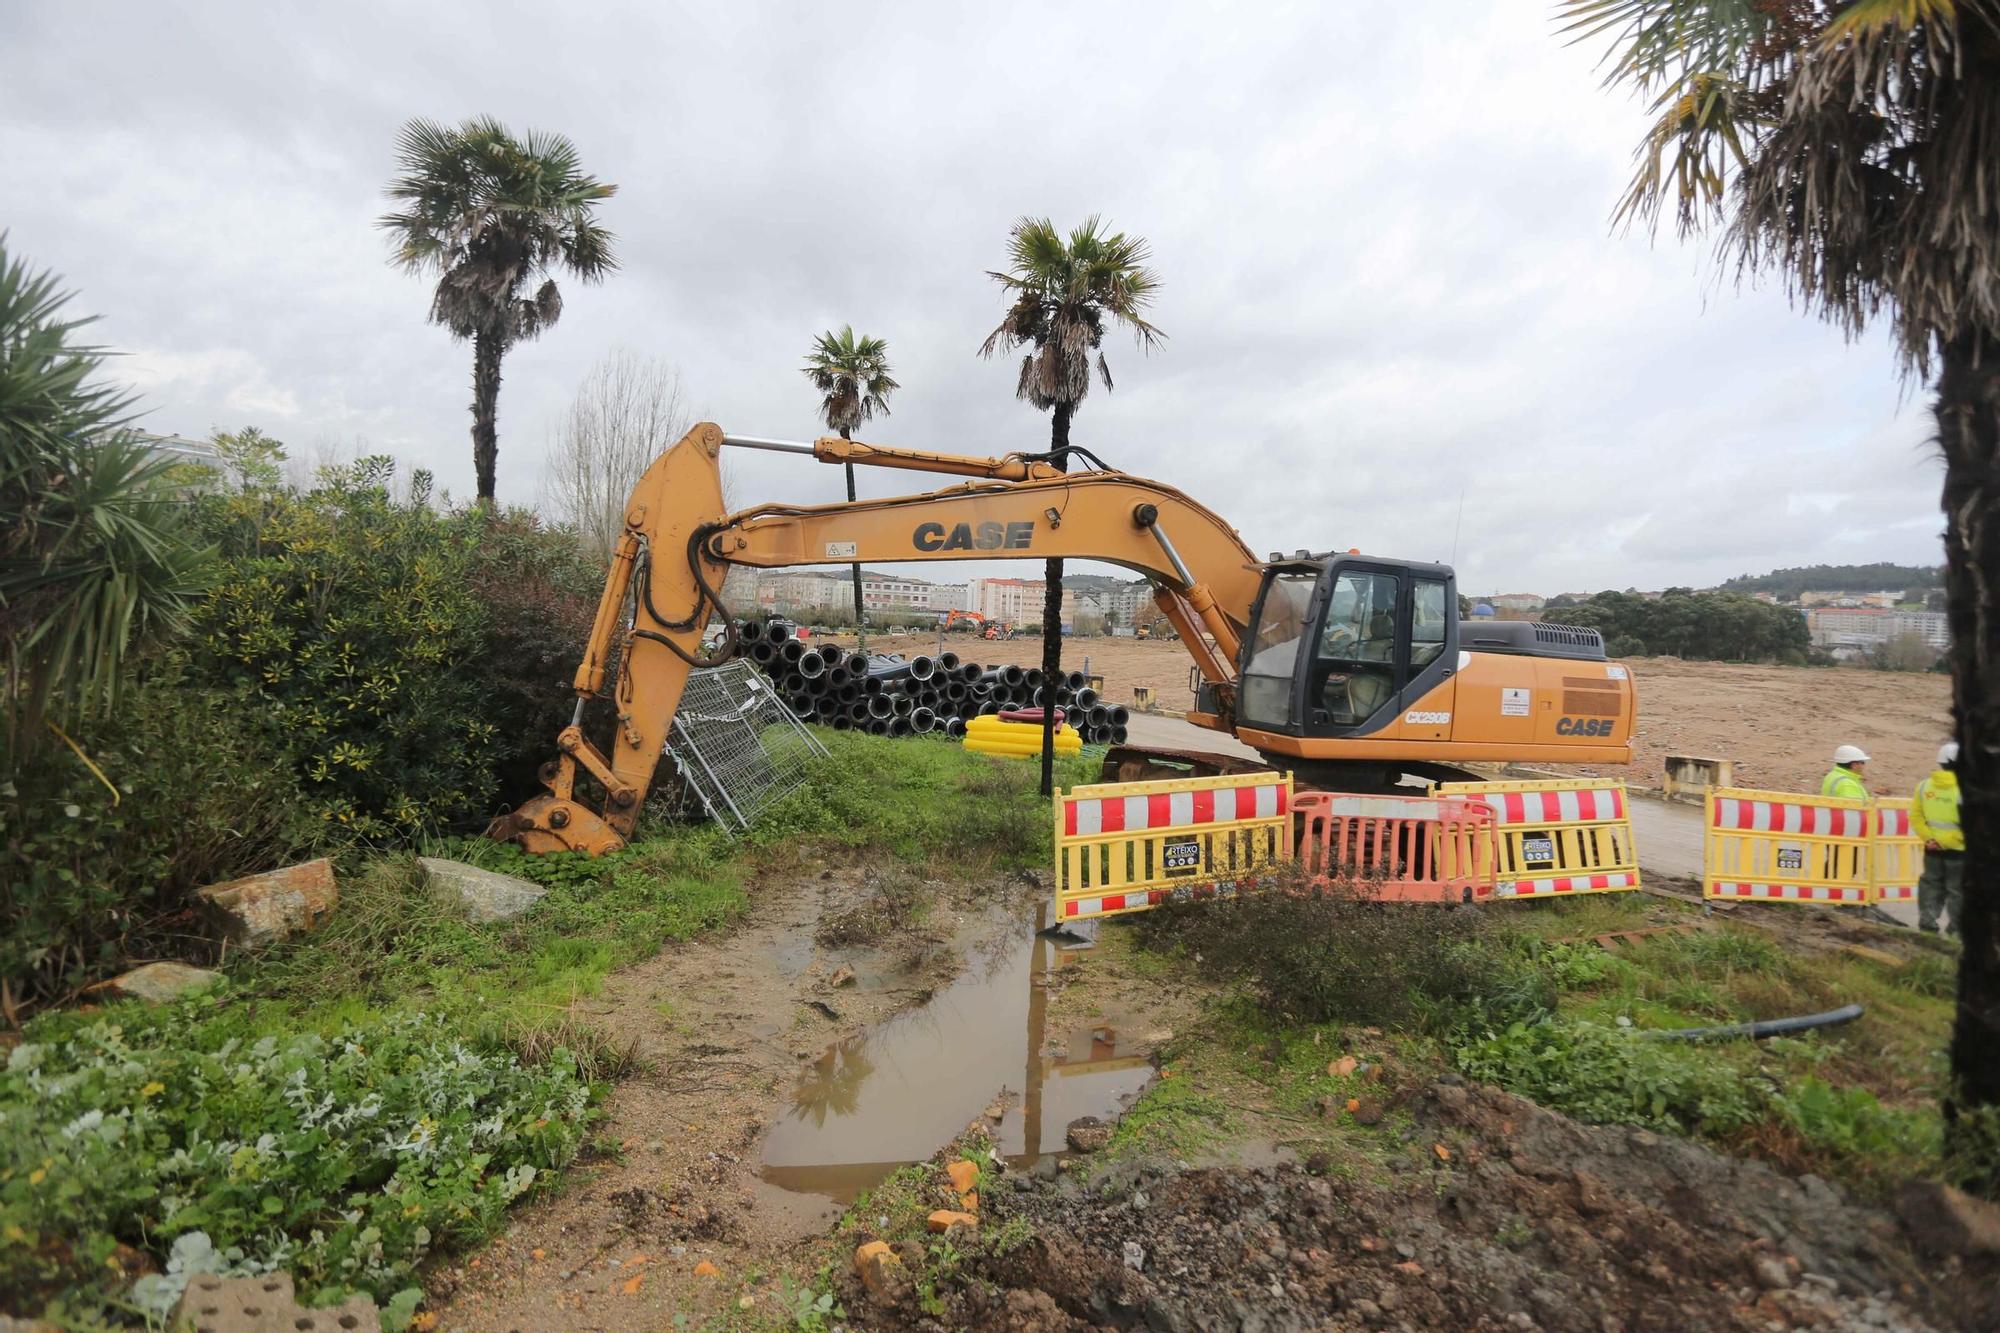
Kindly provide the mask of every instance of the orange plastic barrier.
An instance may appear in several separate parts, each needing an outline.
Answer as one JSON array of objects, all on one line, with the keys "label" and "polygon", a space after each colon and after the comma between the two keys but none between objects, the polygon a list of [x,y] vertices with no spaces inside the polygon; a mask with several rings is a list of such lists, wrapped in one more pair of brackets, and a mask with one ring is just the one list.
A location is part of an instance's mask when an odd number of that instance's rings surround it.
[{"label": "orange plastic barrier", "polygon": [[1494,893],[1492,813],[1482,804],[1449,798],[1347,795],[1338,793],[1311,792],[1294,794],[1293,805],[1301,820],[1295,859],[1310,881],[1323,884],[1338,876],[1353,878],[1362,897],[1391,901],[1468,902],[1485,900]]}]

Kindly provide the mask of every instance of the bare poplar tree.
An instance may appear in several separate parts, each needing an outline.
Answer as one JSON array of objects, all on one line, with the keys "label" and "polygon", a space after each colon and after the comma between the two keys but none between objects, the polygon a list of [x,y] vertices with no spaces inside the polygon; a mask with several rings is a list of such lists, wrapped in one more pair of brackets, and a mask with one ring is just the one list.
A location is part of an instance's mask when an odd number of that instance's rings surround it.
[{"label": "bare poplar tree", "polygon": [[588,549],[609,555],[623,530],[625,506],[634,485],[658,454],[685,435],[692,423],[678,371],[668,361],[619,348],[598,362],[586,377],[550,444],[543,477],[542,504],[552,518],[573,525]]}]

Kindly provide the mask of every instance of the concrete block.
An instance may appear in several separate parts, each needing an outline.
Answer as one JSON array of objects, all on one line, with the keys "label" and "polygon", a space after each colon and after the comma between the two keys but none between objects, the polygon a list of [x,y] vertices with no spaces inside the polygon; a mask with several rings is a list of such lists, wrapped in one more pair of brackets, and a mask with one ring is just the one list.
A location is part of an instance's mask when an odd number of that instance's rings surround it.
[{"label": "concrete block", "polygon": [[88,988],[84,993],[94,998],[107,1000],[129,998],[155,1003],[165,1002],[207,989],[221,979],[219,973],[175,962],[163,961],[144,965]]},{"label": "concrete block", "polygon": [[1662,794],[1665,799],[1698,804],[1704,802],[1707,786],[1734,787],[1733,761],[1725,758],[1684,755],[1667,755],[1664,762],[1664,779]]},{"label": "concrete block", "polygon": [[257,875],[249,876],[197,890],[196,897],[220,919],[231,941],[244,948],[259,949],[313,929],[331,913],[338,901],[338,890],[331,861],[324,858]]},{"label": "concrete block", "polygon": [[529,881],[482,869],[465,863],[425,856],[420,861],[433,892],[463,904],[472,922],[488,923],[521,916],[546,894],[547,890]]},{"label": "concrete block", "polygon": [[297,1303],[291,1275],[280,1272],[257,1277],[223,1278],[206,1274],[194,1277],[166,1322],[168,1333],[381,1333],[377,1307],[365,1296],[354,1296],[335,1308],[307,1309]]}]

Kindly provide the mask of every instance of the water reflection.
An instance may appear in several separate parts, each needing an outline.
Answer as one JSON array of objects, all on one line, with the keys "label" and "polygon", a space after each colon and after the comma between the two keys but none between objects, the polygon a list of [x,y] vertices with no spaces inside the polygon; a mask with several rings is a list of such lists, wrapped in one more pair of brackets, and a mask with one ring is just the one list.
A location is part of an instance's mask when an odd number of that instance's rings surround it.
[{"label": "water reflection", "polygon": [[901,1163],[923,1160],[1001,1098],[1006,1108],[997,1126],[988,1120],[1001,1152],[1020,1165],[1064,1148],[1063,1129],[1078,1116],[1114,1114],[1151,1079],[1151,1065],[1130,1038],[1121,1039],[1121,1016],[1105,1014],[1078,1032],[1047,1031],[1050,973],[1081,958],[1026,929],[1000,932],[995,947],[924,1007],[888,1021],[864,1036],[830,1047],[802,1070],[784,1112],[765,1137],[762,1174],[772,1184],[846,1201]]},{"label": "water reflection", "polygon": [[849,1116],[858,1111],[862,1086],[875,1068],[866,1053],[868,1038],[865,1034],[828,1049],[806,1067],[792,1093],[791,1112],[794,1117],[810,1121],[815,1128],[823,1128],[828,1115]]}]

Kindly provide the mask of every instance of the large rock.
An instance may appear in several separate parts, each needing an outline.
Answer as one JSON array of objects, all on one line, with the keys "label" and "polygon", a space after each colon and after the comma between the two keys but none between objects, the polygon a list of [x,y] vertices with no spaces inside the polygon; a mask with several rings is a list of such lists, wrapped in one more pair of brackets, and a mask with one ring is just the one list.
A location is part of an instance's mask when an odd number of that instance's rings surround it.
[{"label": "large rock", "polygon": [[259,949],[313,929],[333,911],[339,896],[331,861],[323,858],[258,875],[253,875],[200,889],[195,895],[221,920],[231,941],[244,948]]},{"label": "large rock", "polygon": [[194,1276],[166,1323],[169,1333],[309,1333],[380,1333],[380,1318],[374,1303],[365,1296],[352,1296],[338,1306],[309,1309],[297,1304],[292,1277],[282,1271],[258,1277],[222,1278],[209,1274]]},{"label": "large rock", "polygon": [[165,1002],[207,989],[220,979],[219,973],[175,962],[163,961],[144,965],[88,988],[85,994],[102,999],[131,998],[153,1003]]},{"label": "large rock", "polygon": [[1114,1125],[1094,1116],[1084,1116],[1070,1122],[1066,1128],[1066,1141],[1071,1151],[1078,1153],[1090,1153],[1100,1151],[1108,1145],[1113,1133]]},{"label": "large rock", "polygon": [[435,893],[463,904],[471,921],[485,923],[510,919],[522,915],[546,894],[547,890],[529,881],[486,870],[461,862],[424,856],[420,861],[432,889]]}]

